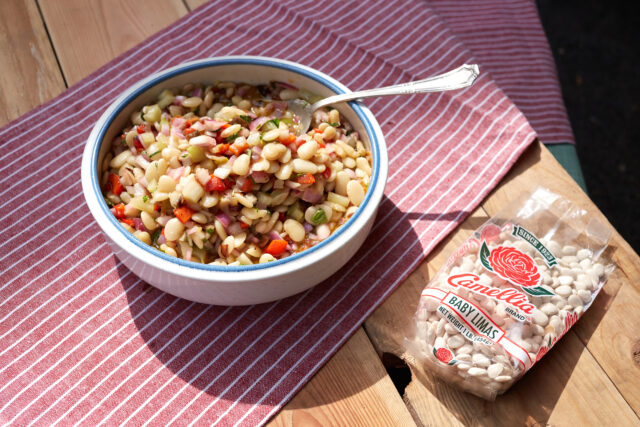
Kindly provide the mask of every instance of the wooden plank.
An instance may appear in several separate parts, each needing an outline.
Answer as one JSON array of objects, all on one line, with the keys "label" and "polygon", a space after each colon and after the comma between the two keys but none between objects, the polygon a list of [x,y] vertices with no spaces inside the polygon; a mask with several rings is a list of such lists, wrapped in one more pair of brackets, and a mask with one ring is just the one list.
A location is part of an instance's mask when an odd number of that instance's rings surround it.
[{"label": "wooden plank", "polygon": [[[636,326],[640,323],[640,258],[616,231],[610,242],[612,246],[612,257],[617,267],[590,309],[572,330],[585,344],[635,412],[640,415],[640,340],[640,332]],[[588,210],[589,214],[606,224],[611,226],[606,218],[577,185],[544,146],[536,145],[527,151],[526,155],[508,175],[504,181],[482,205],[488,213],[494,214],[508,201],[516,197],[523,188],[531,188],[530,182],[535,182],[568,197],[572,201]]]},{"label": "wooden plank", "polygon": [[64,90],[65,86],[50,43],[40,16],[35,0],[8,0],[0,2],[0,59],[0,126],[5,124],[59,94]]},{"label": "wooden plank", "polygon": [[399,425],[406,426],[415,425],[409,413],[365,333],[360,327],[357,332],[293,399],[269,424],[277,426],[312,425],[316,426],[331,425]]},{"label": "wooden plank", "polygon": [[190,10],[193,10],[198,7],[210,1],[211,0],[186,0],[186,3]]},{"label": "wooden plank", "polygon": [[[507,425],[581,422],[591,424],[596,420],[605,420],[607,415],[624,425],[638,424],[639,420],[621,393],[616,389],[620,385],[610,379],[573,329],[542,362],[507,393],[491,403],[459,391],[423,372],[419,366],[412,366],[413,381],[406,387],[404,398],[415,419],[426,425],[453,424],[494,424]],[[365,329],[379,353],[391,352],[397,356],[403,355],[402,342],[404,334],[410,324],[420,291],[453,250],[481,223],[489,216],[484,209],[479,209],[436,249],[421,266],[365,323]],[[541,162],[551,161],[541,151],[545,148],[534,148],[525,154],[509,177],[504,181],[509,191],[509,197],[497,202],[490,213],[495,213],[497,209],[521,192],[523,188],[531,188],[533,183],[541,182],[540,171],[529,175],[519,183],[515,183],[518,172],[525,173]],[[562,172],[562,168],[556,164],[551,171],[544,171],[547,176]],[[628,370],[634,370],[634,365],[630,364]],[[618,363],[610,366],[620,368]]]},{"label": "wooden plank", "polygon": [[70,86],[123,52],[131,48],[156,32],[169,25],[188,12],[182,0],[138,0],[134,1],[118,0],[105,0],[88,2],[84,0],[40,0],[40,6],[64,75]]}]

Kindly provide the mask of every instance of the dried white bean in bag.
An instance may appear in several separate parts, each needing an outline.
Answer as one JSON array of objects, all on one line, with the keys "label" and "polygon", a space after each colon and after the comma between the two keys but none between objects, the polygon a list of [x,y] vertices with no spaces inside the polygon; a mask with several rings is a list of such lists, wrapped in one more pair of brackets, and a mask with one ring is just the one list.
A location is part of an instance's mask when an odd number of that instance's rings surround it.
[{"label": "dried white bean in bag", "polygon": [[[602,255],[609,235],[592,235],[580,219],[587,214],[547,190],[539,189],[520,205],[511,207],[510,215],[494,218],[477,230],[449,259],[423,291],[415,317],[415,335],[407,337],[407,356],[413,361],[422,362],[436,374],[470,392],[490,400],[504,392],[545,355],[591,305],[613,267]],[[562,208],[556,213],[556,203],[561,203]],[[562,217],[565,211],[574,214]]]}]

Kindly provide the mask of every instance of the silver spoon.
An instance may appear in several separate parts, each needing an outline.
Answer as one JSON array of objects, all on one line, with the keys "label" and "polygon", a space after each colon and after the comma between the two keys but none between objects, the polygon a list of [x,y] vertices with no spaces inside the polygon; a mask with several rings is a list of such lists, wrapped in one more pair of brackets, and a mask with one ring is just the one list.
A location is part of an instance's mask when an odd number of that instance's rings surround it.
[{"label": "silver spoon", "polygon": [[440,75],[417,81],[379,88],[348,93],[339,95],[330,96],[320,100],[312,104],[302,99],[296,99],[287,101],[288,109],[299,118],[298,136],[308,131],[312,118],[313,112],[319,108],[336,103],[371,97],[445,91],[459,89],[472,85],[479,75],[479,67],[475,64],[465,64],[458,68]]}]

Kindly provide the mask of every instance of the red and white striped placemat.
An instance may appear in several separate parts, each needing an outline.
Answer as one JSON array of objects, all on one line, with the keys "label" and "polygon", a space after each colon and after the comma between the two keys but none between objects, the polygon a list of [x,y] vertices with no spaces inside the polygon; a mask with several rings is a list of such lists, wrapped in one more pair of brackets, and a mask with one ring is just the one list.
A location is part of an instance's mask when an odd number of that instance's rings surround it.
[{"label": "red and white striped placemat", "polygon": [[485,71],[489,71],[493,79],[514,102],[525,115],[543,143],[547,144],[564,143],[574,143],[574,137],[563,100],[554,60],[539,17],[535,0],[431,0],[430,4],[449,25],[452,30],[479,60]]},{"label": "red and white striped placemat", "polygon": [[470,213],[499,181],[536,135],[522,114],[486,73],[471,88],[453,93],[377,99],[367,102],[380,122],[389,146],[390,172],[386,193],[371,235],[357,255],[337,274],[306,293],[271,304],[231,308],[196,304],[167,295],[139,281],[112,255],[84,204],[79,179],[80,159],[85,140],[95,120],[120,91],[152,72],[195,58],[237,54],[265,55],[296,61],[328,73],[355,90],[424,78],[475,60],[434,11],[417,1],[366,3],[351,1],[290,1],[276,3],[263,1],[252,5],[252,12],[235,21],[239,6],[232,2],[209,3],[103,67],[55,99],[0,129],[0,223],[5,232],[0,249],[0,421],[7,423],[49,425],[53,423],[108,424],[261,424],[287,402],[442,238]]}]

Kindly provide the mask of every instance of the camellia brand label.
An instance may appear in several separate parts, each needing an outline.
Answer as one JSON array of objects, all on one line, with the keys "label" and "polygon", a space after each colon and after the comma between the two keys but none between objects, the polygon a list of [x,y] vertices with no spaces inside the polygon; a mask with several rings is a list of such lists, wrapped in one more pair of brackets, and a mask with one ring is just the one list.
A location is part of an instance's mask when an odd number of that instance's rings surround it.
[{"label": "camellia brand label", "polygon": [[521,287],[523,291],[532,296],[552,296],[554,294],[541,286],[541,282],[542,278],[537,266],[532,258],[528,255],[511,246],[499,246],[489,251],[487,244],[483,241],[480,248],[479,257],[484,268],[515,285]]},{"label": "camellia brand label", "polygon": [[479,284],[480,278],[478,275],[471,273],[465,273],[450,276],[447,281],[452,287],[463,287],[472,292],[489,297],[495,300],[503,303],[513,310],[507,310],[507,313],[519,320],[523,321],[530,317],[535,309],[535,305],[531,304],[528,299],[527,295],[514,288],[507,288],[503,289]]},{"label": "camellia brand label", "polygon": [[487,345],[491,345],[501,339],[504,335],[504,331],[487,316],[479,307],[459,296],[453,293],[449,292],[441,302],[438,310],[458,331],[470,341],[483,343]]},{"label": "camellia brand label", "polygon": [[520,226],[514,226],[512,233],[513,235],[522,239],[529,243],[543,258],[548,266],[551,267],[557,265],[557,261],[555,257],[550,250],[545,247],[539,240],[536,236],[524,228]]}]

